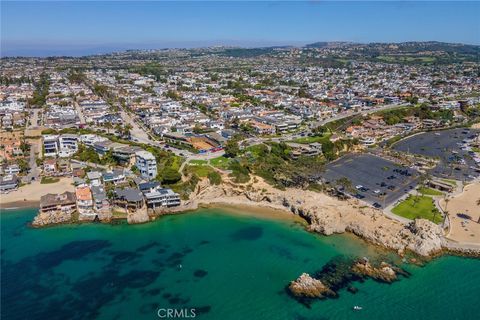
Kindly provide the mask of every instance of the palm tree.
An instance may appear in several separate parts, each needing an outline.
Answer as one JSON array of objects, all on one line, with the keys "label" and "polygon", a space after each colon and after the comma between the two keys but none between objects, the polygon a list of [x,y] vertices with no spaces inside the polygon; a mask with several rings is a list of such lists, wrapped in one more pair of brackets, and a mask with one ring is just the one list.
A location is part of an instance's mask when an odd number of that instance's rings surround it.
[{"label": "palm tree", "polygon": [[104,125],[104,126],[107,130],[107,133],[110,134],[110,129],[113,128],[112,124],[110,122],[106,122]]},{"label": "palm tree", "polygon": [[445,203],[445,211],[447,211],[447,207],[450,200],[447,196],[446,194],[444,199]]}]

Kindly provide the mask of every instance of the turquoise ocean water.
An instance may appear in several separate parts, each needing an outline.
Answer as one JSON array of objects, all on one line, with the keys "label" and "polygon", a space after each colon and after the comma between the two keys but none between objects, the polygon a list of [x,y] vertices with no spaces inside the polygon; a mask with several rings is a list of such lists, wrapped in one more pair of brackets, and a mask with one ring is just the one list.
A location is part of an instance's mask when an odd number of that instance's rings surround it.
[{"label": "turquoise ocean water", "polygon": [[[354,285],[360,290],[355,294],[342,290],[339,298],[315,302],[308,308],[286,295],[285,286],[303,272],[315,272],[333,258],[339,256],[381,256],[386,253],[348,235],[324,237],[306,232],[303,226],[293,221],[266,219],[250,216],[229,214],[220,209],[206,209],[190,214],[163,217],[156,222],[137,226],[91,224],[35,229],[26,226],[36,213],[32,208],[1,213],[1,319],[159,319],[156,312],[160,308],[196,308],[197,319],[466,319],[478,319],[480,300],[480,260],[449,256],[436,259],[423,267],[408,265],[403,266],[413,275],[389,285],[368,280]],[[356,312],[352,310],[353,305],[361,305],[364,309]]]}]

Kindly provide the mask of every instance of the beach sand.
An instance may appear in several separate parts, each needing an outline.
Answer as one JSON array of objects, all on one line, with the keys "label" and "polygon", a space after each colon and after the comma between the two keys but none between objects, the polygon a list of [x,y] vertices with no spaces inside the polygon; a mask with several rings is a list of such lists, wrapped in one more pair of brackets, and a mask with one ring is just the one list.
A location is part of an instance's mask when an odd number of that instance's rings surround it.
[{"label": "beach sand", "polygon": [[[449,214],[450,222],[450,231],[447,237],[452,240],[460,242],[480,244],[480,223],[478,223],[480,216],[480,206],[476,203],[480,198],[480,182],[476,182],[465,187],[462,193],[454,197],[446,204],[444,199],[440,199],[440,205],[444,211],[447,204],[447,210]],[[473,218],[471,220],[464,219],[457,216],[458,213],[466,214]],[[462,222],[464,222],[465,226],[462,226]]]},{"label": "beach sand", "polygon": [[11,192],[7,194],[0,194],[0,208],[3,209],[25,207],[38,207],[41,196],[42,196],[48,193],[62,193],[66,191],[74,191],[73,181],[72,178],[61,178],[59,182],[50,184],[41,184],[38,180],[32,183],[21,187],[17,190]]},{"label": "beach sand", "polygon": [[306,221],[302,218],[285,209],[278,209],[274,207],[260,206],[252,204],[227,202],[223,203],[218,201],[217,203],[205,204],[200,205],[200,207],[205,208],[217,208],[221,209],[226,212],[236,215],[247,216],[253,216],[261,218],[279,220],[283,220],[297,222],[308,225]]}]

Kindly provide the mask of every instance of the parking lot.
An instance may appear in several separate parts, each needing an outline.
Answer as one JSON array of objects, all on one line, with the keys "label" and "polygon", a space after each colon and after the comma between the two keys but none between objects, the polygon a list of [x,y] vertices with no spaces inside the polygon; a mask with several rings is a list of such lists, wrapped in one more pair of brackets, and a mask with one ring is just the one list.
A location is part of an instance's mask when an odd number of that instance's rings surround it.
[{"label": "parking lot", "polygon": [[416,187],[419,174],[414,170],[403,167],[397,164],[379,157],[367,154],[349,154],[327,165],[324,175],[322,175],[325,181],[333,185],[339,178],[346,177],[351,183],[354,190],[345,190],[350,194],[366,202],[383,208],[393,203],[409,191]]},{"label": "parking lot", "polygon": [[435,168],[430,171],[431,175],[444,178],[449,178],[459,180],[470,180],[480,175],[479,170],[468,151],[462,149],[463,141],[474,137],[478,132],[478,130],[464,129],[461,128],[448,130],[432,132],[428,132],[416,135],[401,141],[394,145],[394,150],[436,158],[440,160],[439,164]]}]

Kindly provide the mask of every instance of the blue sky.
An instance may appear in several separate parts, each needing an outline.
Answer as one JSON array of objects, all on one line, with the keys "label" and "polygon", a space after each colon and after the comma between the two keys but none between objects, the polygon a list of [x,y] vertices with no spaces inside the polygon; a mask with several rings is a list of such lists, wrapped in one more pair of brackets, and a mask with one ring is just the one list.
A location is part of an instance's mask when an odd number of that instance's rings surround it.
[{"label": "blue sky", "polygon": [[304,1],[281,1],[271,2],[249,1],[186,1],[168,2],[164,1],[134,2],[63,1],[51,2],[1,1],[1,43],[2,55],[79,55],[117,50],[140,48],[195,47],[215,45],[265,46],[274,45],[298,45],[318,41],[391,42],[430,40],[480,44],[480,2],[415,1],[377,1],[373,2],[359,1],[350,2]]}]

